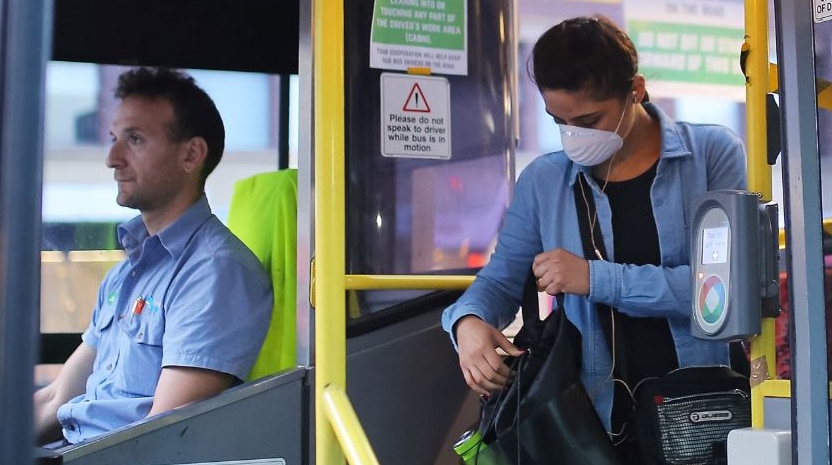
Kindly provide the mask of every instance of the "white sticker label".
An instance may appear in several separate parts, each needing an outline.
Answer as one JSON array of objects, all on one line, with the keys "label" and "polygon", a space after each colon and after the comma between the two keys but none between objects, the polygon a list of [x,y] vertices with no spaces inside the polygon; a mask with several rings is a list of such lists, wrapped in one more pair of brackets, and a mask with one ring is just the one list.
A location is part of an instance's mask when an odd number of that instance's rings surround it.
[{"label": "white sticker label", "polygon": [[381,77],[381,151],[383,156],[392,157],[447,159],[451,157],[450,86],[447,79],[442,77],[416,76],[404,74],[384,73]]},{"label": "white sticker label", "polygon": [[702,252],[702,264],[719,264],[727,262],[728,254],[728,241],[729,227],[718,227],[716,228],[707,228],[703,229]]},{"label": "white sticker label", "polygon": [[832,19],[832,0],[813,0],[814,19],[815,23],[819,23],[827,21]]}]

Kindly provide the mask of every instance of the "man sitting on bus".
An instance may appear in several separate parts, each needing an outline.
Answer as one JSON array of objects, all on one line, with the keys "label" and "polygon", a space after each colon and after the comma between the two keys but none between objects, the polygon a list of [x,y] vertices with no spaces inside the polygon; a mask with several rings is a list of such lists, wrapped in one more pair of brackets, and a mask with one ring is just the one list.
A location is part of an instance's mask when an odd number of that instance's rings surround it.
[{"label": "man sitting on bus", "polygon": [[270,278],[254,255],[212,213],[203,190],[207,177],[218,164],[224,149],[225,131],[221,117],[210,97],[187,74],[165,69],[137,68],[121,74],[115,94],[120,102],[110,130],[112,142],[106,161],[118,185],[117,204],[138,210],[140,215],[118,226],[118,237],[128,257],[109,272],[101,284],[90,324],[82,336],[83,341],[66,362],[55,381],[35,393],[35,427],[39,442],[61,441],[72,444],[191,402],[210,397],[246,378],[265,338],[273,302]]}]

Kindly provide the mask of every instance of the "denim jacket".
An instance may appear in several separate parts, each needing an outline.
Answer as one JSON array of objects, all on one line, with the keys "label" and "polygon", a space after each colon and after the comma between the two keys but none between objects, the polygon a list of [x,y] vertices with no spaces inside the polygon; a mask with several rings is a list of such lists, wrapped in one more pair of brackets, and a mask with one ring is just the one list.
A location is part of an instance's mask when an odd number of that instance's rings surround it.
[{"label": "denim jacket", "polygon": [[[734,133],[722,126],[674,122],[655,105],[643,103],[649,114],[660,122],[662,149],[651,191],[652,208],[658,232],[662,266],[621,264],[598,260],[589,260],[590,292],[588,296],[567,295],[564,303],[568,317],[582,333],[582,379],[605,426],[609,430],[613,396],[610,350],[604,336],[595,304],[607,304],[633,317],[667,317],[674,341],[680,367],[728,363],[728,349],[725,343],[703,341],[693,337],[690,332],[691,290],[691,270],[689,265],[690,203],[695,196],[710,190],[746,188],[746,163],[743,143]],[[615,257],[610,204],[587,169],[573,163],[561,151],[538,157],[522,172],[515,187],[514,198],[506,213],[495,251],[490,260],[460,299],[444,311],[441,323],[454,341],[452,329],[456,321],[466,315],[473,314],[499,328],[504,328],[513,320],[518,308],[524,283],[534,257],[544,251],[561,248],[583,257],[583,248],[577,220],[573,189],[578,173],[583,172],[592,190],[605,247],[611,257]]]}]

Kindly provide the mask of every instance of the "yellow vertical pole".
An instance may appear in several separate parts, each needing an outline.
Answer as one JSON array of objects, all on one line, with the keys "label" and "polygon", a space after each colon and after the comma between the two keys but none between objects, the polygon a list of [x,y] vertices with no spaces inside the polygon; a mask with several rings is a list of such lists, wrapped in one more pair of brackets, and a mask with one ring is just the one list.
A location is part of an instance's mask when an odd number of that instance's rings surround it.
[{"label": "yellow vertical pole", "polygon": [[328,465],[344,464],[345,459],[334,432],[329,423],[324,408],[324,389],[329,385],[346,387],[345,294],[345,245],[344,156],[345,152],[344,119],[344,17],[343,0],[313,0],[313,28],[312,32],[314,77],[313,98],[314,123],[315,261],[315,435],[316,463]]},{"label": "yellow vertical pole", "polygon": [[[766,94],[768,90],[769,73],[768,22],[768,2],[764,0],[745,0],[746,47],[748,51],[746,62],[746,101],[747,123],[748,181],[749,191],[760,193],[762,200],[771,200],[772,186],[771,170],[767,162],[766,109]],[[763,398],[759,383],[773,376],[772,370],[776,363],[774,332],[774,319],[768,318],[763,320],[761,335],[752,339],[750,352],[752,377],[752,427],[763,427]]]}]

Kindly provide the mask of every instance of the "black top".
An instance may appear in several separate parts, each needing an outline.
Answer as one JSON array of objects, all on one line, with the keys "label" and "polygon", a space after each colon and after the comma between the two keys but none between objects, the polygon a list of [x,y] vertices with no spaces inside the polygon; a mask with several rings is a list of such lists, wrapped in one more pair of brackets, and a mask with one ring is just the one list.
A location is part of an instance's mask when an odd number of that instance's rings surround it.
[{"label": "black top", "polygon": [[[605,189],[611,207],[615,263],[639,265],[661,265],[661,258],[657,230],[650,197],[650,190],[656,174],[657,163],[636,178],[620,182],[608,182]],[[666,318],[632,317],[613,309],[615,337],[615,378],[625,381],[632,390],[644,378],[662,375],[678,367],[678,362],[674,344]],[[615,389],[612,420],[613,431],[618,431],[626,421],[633,407],[629,394],[620,383],[615,383]],[[578,209],[579,221],[586,257],[590,259],[596,258],[591,246],[588,220],[592,217],[583,201],[580,191],[580,186],[576,185],[576,205]],[[613,327],[608,306],[598,305],[603,330],[608,342],[612,340]],[[604,248],[600,228],[596,223],[595,242],[604,257],[609,257]],[[589,185],[585,185],[590,212],[594,211]],[[595,179],[603,187],[604,181]]]},{"label": "black top", "polygon": [[[609,200],[612,213],[613,240],[615,253],[614,262],[638,265],[661,265],[661,260],[657,229],[653,214],[650,196],[650,189],[656,173],[657,163],[638,177],[625,181],[608,183],[605,190]],[[635,318],[616,311],[616,341],[617,349],[616,365],[622,378],[633,388],[641,380],[647,377],[660,376],[678,367],[674,344],[666,318]],[[606,318],[601,321],[610,321]]]}]

